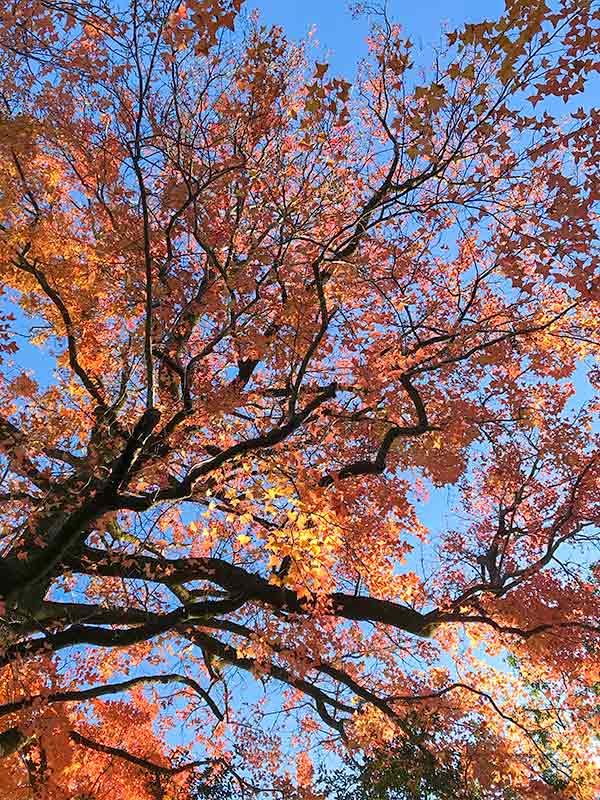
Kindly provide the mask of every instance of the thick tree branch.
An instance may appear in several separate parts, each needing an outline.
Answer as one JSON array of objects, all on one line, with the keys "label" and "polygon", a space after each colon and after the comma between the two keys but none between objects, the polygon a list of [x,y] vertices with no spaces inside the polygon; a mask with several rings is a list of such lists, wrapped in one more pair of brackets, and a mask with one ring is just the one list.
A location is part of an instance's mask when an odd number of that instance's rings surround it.
[{"label": "thick tree branch", "polygon": [[223,714],[208,693],[193,679],[187,676],[173,673],[169,674],[142,676],[115,683],[92,687],[82,690],[69,690],[42,695],[36,695],[9,703],[0,705],[0,717],[20,711],[25,708],[41,703],[50,704],[68,702],[82,702],[86,700],[105,696],[130,690],[139,685],[181,683],[189,687],[197,694],[203,698],[214,714],[220,720],[224,719]]},{"label": "thick tree branch", "polygon": [[218,453],[211,458],[191,468],[185,478],[172,487],[155,492],[138,495],[128,494],[119,495],[117,501],[120,508],[138,511],[144,511],[165,500],[184,499],[191,496],[195,483],[221,467],[227,462],[250,452],[269,449],[286,440],[318,408],[325,402],[335,396],[338,384],[333,383],[328,386],[301,410],[288,419],[286,423],[274,428],[263,434],[254,438],[241,441]]},{"label": "thick tree branch", "polygon": [[[183,623],[194,620],[201,621],[204,617],[227,613],[238,609],[247,599],[238,596],[231,599],[199,602],[175,610],[166,614],[153,615],[150,622],[130,628],[120,629],[107,629],[90,625],[74,624],[64,630],[41,637],[27,640],[9,645],[0,657],[0,666],[6,665],[17,657],[32,657],[39,653],[57,652],[68,647],[85,644],[102,647],[125,647],[152,639],[175,628]],[[123,615],[123,621],[127,621],[127,610]]]},{"label": "thick tree branch", "polygon": [[[66,562],[71,569],[87,573],[155,581],[166,584],[181,584],[196,580],[207,580],[217,584],[233,594],[240,593],[249,600],[261,602],[275,609],[302,614],[310,613],[310,606],[292,590],[276,586],[261,576],[217,558],[157,559],[147,556],[125,554],[118,556],[97,549],[86,547],[78,557],[69,558]],[[335,593],[328,596],[334,614],[349,619],[363,621],[381,622],[415,634],[427,635],[428,627],[436,621],[435,613],[425,615],[409,607],[376,598]]]},{"label": "thick tree branch", "polygon": [[166,776],[173,776],[197,767],[220,763],[220,761],[211,759],[204,759],[190,762],[174,767],[165,767],[140,756],[137,756],[121,748],[112,746],[93,740],[77,731],[70,731],[70,738],[76,743],[85,747],[129,762],[144,769],[154,773]]}]

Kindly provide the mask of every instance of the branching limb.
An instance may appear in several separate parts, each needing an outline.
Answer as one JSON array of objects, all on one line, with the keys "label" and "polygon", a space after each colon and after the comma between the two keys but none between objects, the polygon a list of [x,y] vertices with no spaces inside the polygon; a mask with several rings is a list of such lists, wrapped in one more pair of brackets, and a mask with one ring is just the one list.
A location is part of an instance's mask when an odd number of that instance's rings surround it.
[{"label": "branching limb", "polygon": [[91,375],[81,364],[79,358],[73,321],[69,311],[60,294],[49,282],[45,275],[38,267],[36,262],[27,260],[27,256],[30,246],[26,245],[18,254],[17,259],[12,262],[17,268],[34,276],[41,288],[58,310],[63,321],[66,332],[70,366],[72,370],[79,378],[89,394],[104,411],[108,410],[104,395],[104,388],[100,379],[96,376]]},{"label": "branching limb", "polygon": [[386,468],[386,460],[389,452],[395,440],[403,436],[418,436],[432,429],[429,423],[425,407],[421,397],[407,375],[403,375],[400,380],[406,392],[412,401],[417,417],[417,424],[410,426],[393,426],[386,433],[381,443],[374,460],[360,460],[347,465],[339,470],[335,477],[331,475],[325,475],[319,482],[320,487],[327,487],[334,483],[336,478],[341,480],[362,475],[371,475],[382,474]]},{"label": "branching limb", "polygon": [[43,695],[36,695],[6,704],[0,706],[0,717],[17,712],[38,703],[49,704],[67,702],[80,702],[90,699],[127,691],[139,685],[181,683],[189,687],[205,701],[219,721],[223,719],[223,714],[208,693],[193,679],[187,676],[178,674],[163,674],[138,677],[116,683],[92,687],[84,690],[70,690]]},{"label": "branching limb", "polygon": [[182,772],[220,762],[212,759],[205,759],[189,762],[180,766],[170,767],[166,767],[155,763],[147,759],[133,754],[121,748],[112,746],[93,740],[86,736],[76,731],[70,731],[70,738],[76,743],[85,747],[129,762],[144,769],[154,773],[166,776],[174,776]]}]

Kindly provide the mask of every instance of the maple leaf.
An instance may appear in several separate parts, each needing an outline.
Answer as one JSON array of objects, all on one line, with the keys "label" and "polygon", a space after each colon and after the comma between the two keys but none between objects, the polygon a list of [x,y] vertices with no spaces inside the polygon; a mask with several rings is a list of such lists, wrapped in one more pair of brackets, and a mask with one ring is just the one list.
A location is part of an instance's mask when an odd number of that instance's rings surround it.
[{"label": "maple leaf", "polygon": [[317,61],[315,69],[315,76],[318,80],[322,80],[326,73],[329,67],[328,63],[318,63]]}]

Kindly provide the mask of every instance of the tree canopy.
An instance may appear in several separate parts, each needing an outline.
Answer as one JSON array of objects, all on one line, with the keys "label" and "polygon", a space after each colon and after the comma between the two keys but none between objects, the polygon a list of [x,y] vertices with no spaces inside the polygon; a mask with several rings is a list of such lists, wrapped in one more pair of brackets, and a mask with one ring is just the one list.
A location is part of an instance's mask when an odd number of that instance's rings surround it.
[{"label": "tree canopy", "polygon": [[[600,62],[600,12],[590,0],[507,0],[504,15],[443,34],[428,63],[418,63],[413,45],[384,9],[362,9],[372,20],[368,55],[351,82],[335,74],[309,41],[296,42],[244,12],[241,0],[18,0],[0,9],[0,548],[0,793],[15,800],[178,800],[254,796],[315,800],[329,791],[318,766],[351,785],[357,798],[592,800],[598,797],[600,508],[598,456],[599,304],[597,218],[600,117],[586,89]],[[447,486],[453,491],[447,530],[427,525],[425,500]]]}]

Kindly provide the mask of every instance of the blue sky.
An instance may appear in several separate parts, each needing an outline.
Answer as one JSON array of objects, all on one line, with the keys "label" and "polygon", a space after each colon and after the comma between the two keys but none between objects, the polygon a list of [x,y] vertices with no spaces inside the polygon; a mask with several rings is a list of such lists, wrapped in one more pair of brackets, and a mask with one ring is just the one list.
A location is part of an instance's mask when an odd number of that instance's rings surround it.
[{"label": "blue sky", "polygon": [[[352,75],[357,59],[366,53],[365,38],[368,26],[365,18],[353,19],[349,9],[350,3],[346,0],[246,0],[246,10],[257,9],[265,23],[282,25],[291,38],[304,37],[312,25],[316,26],[316,38],[328,54],[329,59],[336,71]],[[388,14],[393,21],[401,24],[406,34],[410,36],[418,50],[438,41],[443,23],[455,28],[465,23],[496,17],[502,13],[504,6],[503,0],[403,0],[388,0]]]}]

